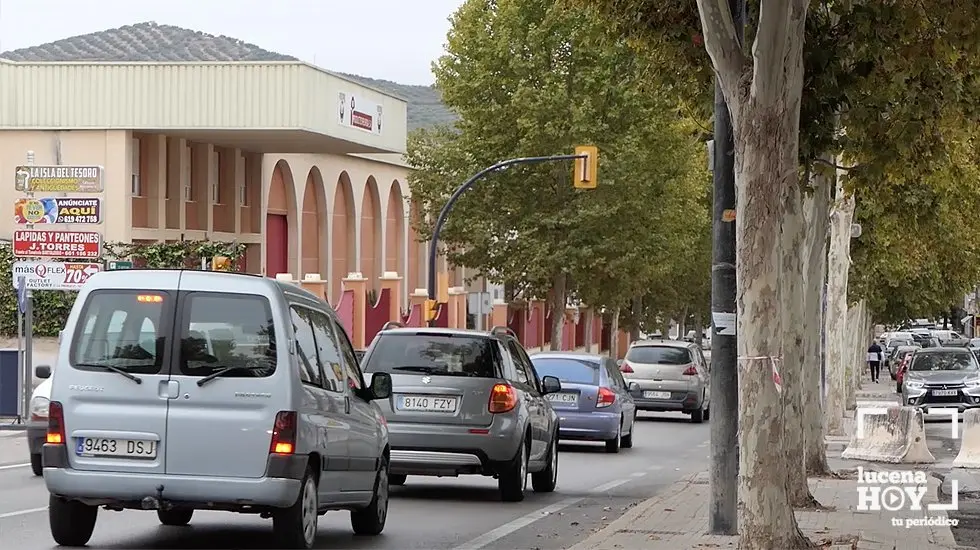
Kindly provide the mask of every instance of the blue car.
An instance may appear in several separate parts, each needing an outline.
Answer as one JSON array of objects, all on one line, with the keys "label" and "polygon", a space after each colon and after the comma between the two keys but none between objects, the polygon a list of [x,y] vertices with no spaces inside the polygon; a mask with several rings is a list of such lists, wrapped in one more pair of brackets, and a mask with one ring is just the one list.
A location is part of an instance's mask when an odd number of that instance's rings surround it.
[{"label": "blue car", "polygon": [[561,381],[561,391],[546,395],[559,416],[559,440],[600,441],[605,442],[607,452],[616,453],[622,448],[631,448],[633,444],[633,433],[636,415],[636,408],[628,387],[613,359],[601,355],[566,352],[544,352],[532,356],[532,361],[539,377],[554,376]]}]

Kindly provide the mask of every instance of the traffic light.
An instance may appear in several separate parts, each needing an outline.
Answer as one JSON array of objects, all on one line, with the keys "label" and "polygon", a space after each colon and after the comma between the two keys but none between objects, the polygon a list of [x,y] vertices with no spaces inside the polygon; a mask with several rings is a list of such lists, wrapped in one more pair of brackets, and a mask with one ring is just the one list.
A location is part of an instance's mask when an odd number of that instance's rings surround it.
[{"label": "traffic light", "polygon": [[214,256],[211,261],[211,271],[231,271],[231,262],[229,258],[224,256]]},{"label": "traffic light", "polygon": [[593,189],[597,187],[598,152],[598,148],[594,146],[577,146],[574,154],[585,158],[576,158],[574,162],[574,173],[573,175],[574,187],[580,189]]},{"label": "traffic light", "polygon": [[428,322],[435,320],[437,316],[438,310],[438,304],[437,300],[432,300],[426,299],[424,305],[423,304],[425,320]]}]

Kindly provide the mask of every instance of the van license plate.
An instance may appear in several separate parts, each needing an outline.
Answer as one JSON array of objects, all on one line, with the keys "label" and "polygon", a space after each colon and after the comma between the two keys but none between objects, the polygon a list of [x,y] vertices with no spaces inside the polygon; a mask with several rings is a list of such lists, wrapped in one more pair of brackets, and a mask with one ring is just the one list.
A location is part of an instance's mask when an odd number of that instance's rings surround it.
[{"label": "van license plate", "polygon": [[958,390],[952,389],[940,389],[936,390],[931,390],[932,395],[939,396],[953,396],[958,395]]},{"label": "van license plate", "polygon": [[150,440],[136,440],[101,438],[77,438],[76,455],[86,457],[113,457],[154,459],[157,455],[157,442]]},{"label": "van license plate", "polygon": [[643,398],[654,399],[669,399],[671,395],[670,392],[654,391],[643,391]]},{"label": "van license plate", "polygon": [[396,410],[407,411],[436,412],[450,413],[455,412],[457,405],[457,398],[453,397],[432,396],[418,395],[398,395],[396,402]]}]

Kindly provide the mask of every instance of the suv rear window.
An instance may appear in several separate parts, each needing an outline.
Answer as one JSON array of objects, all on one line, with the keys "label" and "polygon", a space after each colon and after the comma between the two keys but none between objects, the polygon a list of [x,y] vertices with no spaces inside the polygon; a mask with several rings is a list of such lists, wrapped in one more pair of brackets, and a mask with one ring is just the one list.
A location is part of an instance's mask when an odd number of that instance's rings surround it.
[{"label": "suv rear window", "polygon": [[599,363],[595,361],[567,358],[532,358],[535,369],[539,377],[554,376],[564,383],[599,385]]},{"label": "suv rear window", "polygon": [[940,352],[922,353],[914,356],[910,369],[912,371],[949,371],[968,370],[972,371],[978,368],[976,360],[970,352],[964,351],[944,351]]},{"label": "suv rear window", "polygon": [[688,350],[684,348],[665,346],[635,346],[630,349],[626,355],[625,360],[640,363],[671,365],[683,365],[692,363],[693,361]]},{"label": "suv rear window", "polygon": [[218,371],[224,371],[221,377],[267,377],[276,371],[276,347],[272,313],[268,300],[263,296],[206,292],[190,292],[182,301],[180,356],[178,366],[179,374],[189,376],[207,376]]},{"label": "suv rear window", "polygon": [[492,338],[447,334],[409,334],[381,334],[361,365],[364,373],[384,372],[394,374],[408,374],[413,373],[435,375],[493,378],[497,377],[495,366],[498,354],[495,342]]},{"label": "suv rear window", "polygon": [[173,298],[169,292],[155,291],[101,290],[90,293],[81,311],[69,354],[69,362],[74,368],[82,370],[103,371],[107,367],[134,374],[158,374],[162,368],[164,355],[172,325]]}]

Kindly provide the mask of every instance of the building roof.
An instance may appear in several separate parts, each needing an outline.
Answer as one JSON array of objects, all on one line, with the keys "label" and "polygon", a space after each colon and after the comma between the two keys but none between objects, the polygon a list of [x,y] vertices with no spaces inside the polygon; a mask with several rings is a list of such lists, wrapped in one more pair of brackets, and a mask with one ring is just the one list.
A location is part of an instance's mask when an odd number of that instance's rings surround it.
[{"label": "building roof", "polygon": [[[276,62],[301,61],[295,57],[266,50],[258,46],[232,37],[212,35],[171,25],[162,25],[151,21],[67,38],[46,44],[0,53],[0,58],[18,62],[233,62]],[[413,86],[348,74],[332,73],[398,97],[408,102],[408,128],[412,129],[454,122],[456,117],[441,103],[439,94],[433,86]]]},{"label": "building roof", "polygon": [[298,61],[295,57],[272,52],[246,42],[226,36],[218,36],[170,25],[161,25],[154,22],[146,22],[72,37],[41,45],[0,53],[0,58],[18,62],[165,62]]}]

